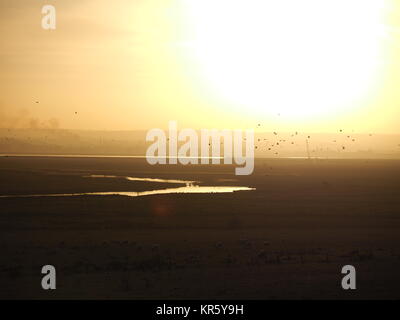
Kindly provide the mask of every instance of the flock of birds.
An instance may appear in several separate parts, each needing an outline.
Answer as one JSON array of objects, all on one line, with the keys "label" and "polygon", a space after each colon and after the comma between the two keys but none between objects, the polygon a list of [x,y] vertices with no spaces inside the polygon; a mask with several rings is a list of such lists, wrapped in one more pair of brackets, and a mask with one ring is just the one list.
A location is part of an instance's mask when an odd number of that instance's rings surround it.
[{"label": "flock of birds", "polygon": [[[39,101],[35,101],[35,104],[39,104],[40,102]],[[76,111],[73,113],[76,115],[79,113]]]},{"label": "flock of birds", "polygon": [[[290,139],[286,139],[280,138],[278,132],[274,131],[273,134],[276,139],[273,140],[265,138],[261,139],[261,138],[256,139],[258,144],[255,147],[256,150],[262,147],[261,143],[266,143],[265,147],[267,151],[273,151],[276,156],[280,152],[273,150],[277,147],[281,147],[286,144],[297,145],[295,141],[294,141],[296,137],[301,137],[299,136],[303,135],[296,131],[290,134]],[[353,142],[357,141],[355,137],[351,135],[347,135],[346,137],[349,141]],[[306,134],[303,138],[305,137],[307,146],[310,139],[311,139],[311,135]],[[345,144],[341,144],[341,150],[345,150],[346,148]],[[344,134],[344,130],[342,129],[337,130],[340,134]],[[338,143],[338,138],[331,141],[334,143]],[[257,124],[257,128],[261,128],[261,124]],[[369,134],[370,138],[373,134]],[[311,150],[311,152],[315,152],[315,150]]]},{"label": "flock of birds", "polygon": [[[272,151],[275,155],[279,155],[279,152],[274,150],[277,147],[282,146],[288,143],[291,145],[296,145],[296,144],[293,138],[300,136],[300,135],[298,131],[293,132],[289,137],[293,139],[279,139],[278,133],[274,130],[273,134],[276,138],[271,144],[270,140],[265,138],[262,139],[260,138],[256,141],[260,144],[256,144],[255,149],[258,149],[262,147],[261,143],[263,141],[267,144],[263,146],[265,147],[267,151]],[[347,135],[347,139],[352,142],[356,142],[356,138],[350,135]],[[307,143],[311,139],[311,135],[307,135],[306,139]],[[342,150],[346,150],[346,146],[343,144],[340,146]],[[337,130],[340,134],[344,134],[344,130],[342,129]],[[331,141],[334,143],[338,143],[338,139],[335,139]],[[256,126],[260,129],[261,125],[259,122]],[[36,105],[37,104],[41,103],[39,101],[35,101]],[[76,110],[74,113],[76,116],[78,113]],[[370,138],[373,134],[369,134]],[[315,152],[315,150],[311,150],[311,152]],[[400,144],[398,144],[398,147],[400,147]],[[280,114],[277,115],[280,116]],[[246,140],[245,137],[244,140]],[[211,146],[211,144],[208,145]]]}]

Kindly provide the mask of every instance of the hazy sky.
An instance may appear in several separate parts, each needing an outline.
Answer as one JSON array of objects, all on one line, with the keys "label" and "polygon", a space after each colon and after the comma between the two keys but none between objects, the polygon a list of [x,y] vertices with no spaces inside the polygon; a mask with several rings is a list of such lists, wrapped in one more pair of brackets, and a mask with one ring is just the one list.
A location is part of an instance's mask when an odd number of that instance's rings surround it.
[{"label": "hazy sky", "polygon": [[[190,0],[0,0],[0,127],[49,127],[122,130],[166,127],[169,120],[177,120],[180,126],[199,128],[235,128],[254,127],[260,122],[265,130],[299,130],[331,132],[346,128],[361,132],[400,133],[400,7],[392,0],[302,0],[264,1]],[[42,5],[53,4],[57,11],[57,29],[50,31],[41,28]]]}]

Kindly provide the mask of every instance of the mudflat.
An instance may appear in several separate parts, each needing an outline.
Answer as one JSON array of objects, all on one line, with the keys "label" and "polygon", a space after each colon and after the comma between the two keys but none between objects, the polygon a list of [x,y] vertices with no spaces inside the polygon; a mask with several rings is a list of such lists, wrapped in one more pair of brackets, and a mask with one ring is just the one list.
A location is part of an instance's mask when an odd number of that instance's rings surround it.
[{"label": "mudflat", "polygon": [[[123,299],[302,299],[400,299],[400,160],[256,159],[254,173],[249,176],[234,176],[234,165],[182,166],[178,165],[150,166],[145,159],[126,158],[0,157],[0,195],[33,195],[96,192],[135,192],[180,187],[180,183],[166,183],[150,181],[129,181],[126,177],[198,181],[199,186],[236,186],[256,189],[229,193],[181,194],[165,194],[136,197],[95,195],[63,197],[16,197],[0,198],[0,299],[83,299],[100,298]],[[57,272],[57,290],[45,291],[41,288],[41,267],[48,264],[55,265]],[[357,290],[344,291],[341,286],[341,267],[350,264],[357,269]]]}]

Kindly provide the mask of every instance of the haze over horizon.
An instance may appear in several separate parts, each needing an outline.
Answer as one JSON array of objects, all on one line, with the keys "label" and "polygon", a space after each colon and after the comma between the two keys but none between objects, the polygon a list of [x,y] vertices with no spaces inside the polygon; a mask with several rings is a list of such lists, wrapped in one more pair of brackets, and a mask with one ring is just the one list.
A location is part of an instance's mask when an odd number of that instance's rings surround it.
[{"label": "haze over horizon", "polygon": [[[90,130],[44,129],[0,129],[0,155],[86,155],[109,156],[144,156],[149,145],[145,139],[147,131],[143,130],[112,131]],[[400,159],[400,135],[368,134],[360,134],[346,131],[334,133],[316,133],[298,132],[297,136],[294,132],[271,132],[255,131],[255,156],[265,158],[308,157],[306,140],[308,140],[310,157],[337,159],[338,158],[385,159]],[[223,154],[224,140],[221,140],[221,153]],[[168,131],[164,132],[168,137]],[[178,146],[183,145],[179,141]]]}]

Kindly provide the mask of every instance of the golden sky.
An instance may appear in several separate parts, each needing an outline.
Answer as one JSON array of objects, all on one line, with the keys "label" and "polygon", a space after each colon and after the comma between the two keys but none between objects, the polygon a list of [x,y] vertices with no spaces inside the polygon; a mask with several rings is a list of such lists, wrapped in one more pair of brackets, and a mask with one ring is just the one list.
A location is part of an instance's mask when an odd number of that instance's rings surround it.
[{"label": "golden sky", "polygon": [[[342,127],[360,132],[400,133],[399,108],[400,96],[400,5],[394,0],[284,0],[280,1],[254,0],[243,1],[221,0],[0,0],[0,127],[59,127],[63,128],[121,130],[166,127],[169,120],[177,120],[180,127],[207,128],[248,128],[262,124],[263,130],[303,130],[319,132],[335,132]],[[57,11],[57,29],[49,31],[41,29],[42,5],[53,4]]]}]

